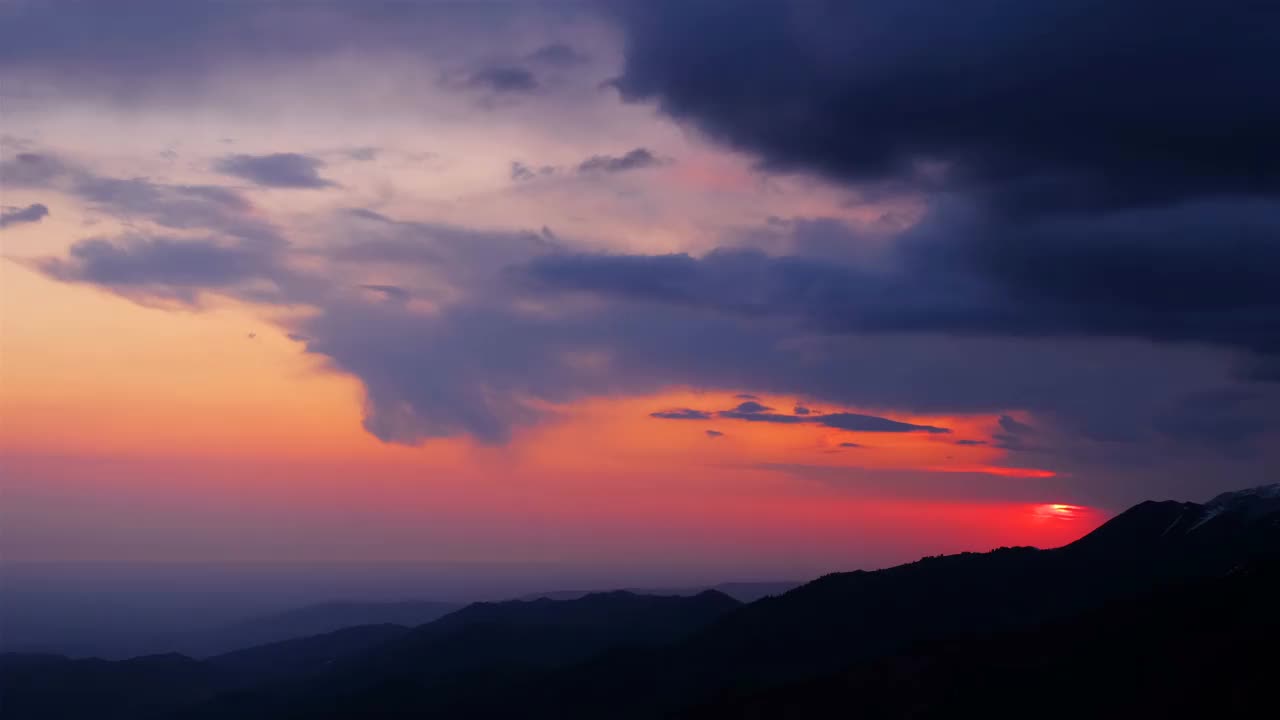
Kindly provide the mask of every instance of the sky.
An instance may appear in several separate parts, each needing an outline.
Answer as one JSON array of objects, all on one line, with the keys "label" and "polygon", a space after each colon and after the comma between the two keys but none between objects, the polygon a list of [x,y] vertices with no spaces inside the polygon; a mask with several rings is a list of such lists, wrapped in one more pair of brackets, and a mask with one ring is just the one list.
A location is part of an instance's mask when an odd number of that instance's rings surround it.
[{"label": "sky", "polygon": [[0,536],[6,564],[447,564],[556,567],[555,583],[789,579],[1003,545],[1061,546],[1143,498],[1204,500],[1218,492],[1277,481],[1280,445],[1280,102],[1268,76],[1280,63],[1280,11],[1260,2],[1209,9],[1200,2],[943,0],[486,2],[97,2],[7,0],[0,4]]}]

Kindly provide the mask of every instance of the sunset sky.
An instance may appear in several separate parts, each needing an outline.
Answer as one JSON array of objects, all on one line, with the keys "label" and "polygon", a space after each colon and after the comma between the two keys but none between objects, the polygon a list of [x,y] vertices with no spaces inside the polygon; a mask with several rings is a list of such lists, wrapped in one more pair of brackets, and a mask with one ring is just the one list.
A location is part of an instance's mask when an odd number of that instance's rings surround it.
[{"label": "sunset sky", "polygon": [[[1280,164],[1272,135],[1280,120],[1276,93],[1258,95],[1260,49],[1244,27],[1221,27],[1213,45],[1196,43],[1205,20],[1176,13],[1151,23],[1133,2],[972,3],[944,28],[915,21],[923,2],[625,2],[46,2],[0,2],[0,553],[8,562],[537,563],[723,580],[789,578],[1003,545],[1060,546],[1142,498],[1204,499],[1220,491],[1275,481],[1280,462]],[[1212,89],[1213,107],[1189,103],[1186,85]],[[1140,60],[1108,67],[1111,49]]]}]

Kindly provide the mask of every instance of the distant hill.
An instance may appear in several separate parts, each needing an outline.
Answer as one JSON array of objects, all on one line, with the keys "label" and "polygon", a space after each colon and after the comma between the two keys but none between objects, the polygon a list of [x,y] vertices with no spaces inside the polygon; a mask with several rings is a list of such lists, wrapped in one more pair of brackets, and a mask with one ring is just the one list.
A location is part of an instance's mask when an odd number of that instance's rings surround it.
[{"label": "distant hill", "polygon": [[423,698],[431,698],[434,710],[447,715],[466,711],[455,704],[475,690],[485,693],[504,682],[579,664],[605,653],[666,646],[677,642],[742,605],[716,590],[689,597],[640,595],[621,590],[559,601],[547,599],[472,604],[433,623],[415,629],[368,653],[335,664],[306,683],[277,685],[222,697],[189,713],[200,718],[365,717],[376,707],[391,708],[396,714],[413,712]]},{"label": "distant hill", "polygon": [[[177,652],[198,659],[239,649],[326,633],[353,626],[388,624],[411,626],[424,624],[463,607],[462,603],[417,600],[399,602],[331,602],[300,607],[184,631],[163,629],[174,624],[172,617],[150,624],[145,613],[134,612],[122,628],[111,623],[116,617],[109,614],[94,626],[87,619],[83,628],[67,628],[52,632],[28,632],[21,626],[6,639],[3,651],[98,657],[115,659]],[[22,619],[7,618],[7,631]]]},{"label": "distant hill", "polygon": [[206,656],[252,646],[332,632],[343,628],[368,625],[398,625],[410,627],[429,623],[461,608],[463,604],[431,601],[406,601],[402,602],[332,602],[307,606],[253,618],[212,631],[192,634],[181,638],[177,649],[195,656]]},{"label": "distant hill", "polygon": [[[1137,505],[1071,545],[1051,550],[1016,548],[929,558],[880,571],[839,573],[745,605],[716,590],[678,598],[611,592],[570,599],[478,603],[416,628],[369,626],[198,661],[173,656],[89,665],[47,657],[6,657],[1,661],[7,718],[141,718],[163,709],[167,718],[386,718],[394,717],[557,718],[755,717],[1176,716],[1192,708],[1207,718],[1220,691],[1219,707],[1238,714],[1269,701],[1268,684],[1279,668],[1273,650],[1280,615],[1280,485],[1221,495],[1207,503],[1148,502]],[[32,702],[49,694],[95,701],[91,715],[67,714],[64,701]]]},{"label": "distant hill", "polygon": [[468,672],[552,668],[582,661],[607,650],[673,643],[741,604],[721,593],[710,591],[691,597],[659,597],[620,592],[594,594],[570,601],[535,600],[472,604],[434,622],[413,629],[396,625],[368,625],[226,653],[201,661],[175,654],[142,657],[126,661],[76,660],[50,655],[0,654],[0,704],[5,720],[90,717],[100,720],[153,717],[153,713],[167,712],[205,717],[274,717],[284,708],[325,707],[370,695],[407,692]]},{"label": "distant hill", "polygon": [[[771,582],[730,582],[709,586],[678,588],[622,588],[623,591],[643,595],[676,596],[692,596],[708,590],[718,591],[743,603],[750,603],[765,597],[784,594],[804,583],[794,581],[773,581]],[[577,599],[600,591],[580,591],[556,591],[540,593],[531,593],[517,598],[523,600],[534,600],[544,598],[554,600],[568,600]]]}]

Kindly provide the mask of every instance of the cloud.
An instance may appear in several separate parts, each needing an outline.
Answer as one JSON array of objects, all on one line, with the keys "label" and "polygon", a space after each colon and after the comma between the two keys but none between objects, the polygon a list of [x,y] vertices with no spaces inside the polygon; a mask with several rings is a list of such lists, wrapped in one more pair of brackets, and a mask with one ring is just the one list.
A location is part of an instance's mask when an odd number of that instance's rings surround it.
[{"label": "cloud", "polygon": [[21,224],[38,222],[49,215],[49,210],[45,205],[38,203],[33,203],[23,208],[7,207],[0,209],[0,228]]},{"label": "cloud", "polygon": [[1250,444],[1269,430],[1280,425],[1280,420],[1266,411],[1269,400],[1258,392],[1239,387],[1232,387],[1190,393],[1178,399],[1155,417],[1154,429],[1164,436],[1180,444],[1202,447],[1224,453],[1236,454],[1251,451]]},{"label": "cloud", "polygon": [[889,433],[912,432],[923,432],[931,434],[951,433],[950,429],[927,425],[921,425],[896,421],[881,417],[852,413],[837,412],[820,416],[812,419],[815,423],[828,427],[844,430],[862,432],[885,432]]},{"label": "cloud", "polygon": [[[1169,393],[1195,379],[1224,377],[1232,356],[1201,346],[1172,348],[1137,342],[910,334],[847,338],[786,314],[744,314],[608,294],[585,302],[548,292],[540,283],[527,284],[529,260],[567,254],[561,242],[548,233],[401,221],[373,211],[340,211],[325,222],[336,243],[307,249],[307,265],[324,264],[313,277],[289,273],[289,247],[251,243],[212,232],[209,245],[236,253],[263,252],[248,261],[252,273],[185,277],[152,258],[161,253],[125,238],[112,241],[134,264],[113,277],[94,253],[63,259],[62,277],[118,283],[106,287],[133,297],[152,289],[141,278],[187,283],[183,288],[158,288],[160,295],[187,301],[200,292],[220,292],[249,302],[288,302],[310,309],[282,321],[282,329],[337,371],[357,377],[366,391],[364,427],[384,441],[414,445],[434,438],[465,435],[487,443],[506,443],[512,433],[550,418],[547,409],[590,397],[652,394],[677,385],[731,393],[748,386],[772,395],[819,398],[834,405],[894,408],[913,414],[1000,413],[1014,407],[1066,432],[1109,433],[1117,428],[1151,432],[1154,413]],[[430,313],[371,297],[348,279],[371,272],[402,287],[442,282]],[[823,417],[745,412],[743,422],[811,423]],[[604,360],[588,367],[574,360],[585,353]],[[836,424],[864,428],[869,425],[837,417]],[[1072,462],[1092,451],[1073,445]],[[880,426],[891,431],[931,432],[922,429]],[[416,261],[426,249],[430,261]]]},{"label": "cloud", "polygon": [[1075,480],[1062,477],[1022,477],[984,472],[978,469],[968,472],[955,472],[927,469],[877,469],[856,467],[791,463],[759,463],[749,466],[756,469],[773,471],[823,484],[849,494],[874,498],[892,498],[968,500],[1024,501],[1030,503],[1043,502],[1046,497],[1075,499],[1084,494]]},{"label": "cloud", "polygon": [[798,405],[793,408],[793,413],[797,415],[808,415],[812,412],[809,408],[802,406]]},{"label": "cloud", "polygon": [[723,437],[725,433],[718,431],[709,429],[704,431],[708,438],[716,438]]},{"label": "cloud", "polygon": [[1256,92],[1280,58],[1275,38],[1280,16],[1263,5],[1236,6],[1222,15],[1190,0],[1165,3],[1156,21],[1148,2],[1117,0],[1081,13],[1078,0],[1048,0],[1013,13],[1001,0],[982,0],[966,5],[965,22],[942,25],[954,9],[944,0],[840,4],[815,9],[778,0],[751,3],[748,8],[718,0],[615,3],[627,47],[623,70],[614,83],[626,100],[655,102],[664,112],[696,124],[726,144],[758,154],[766,168],[815,171],[847,182],[917,176],[923,162],[945,166],[948,180],[990,192],[999,202],[1022,206],[1117,207],[1162,202],[1210,193],[1268,194],[1280,187],[1280,143],[1264,129],[1280,124],[1280,103],[1257,104]]},{"label": "cloud", "polygon": [[531,93],[539,89],[540,85],[535,75],[530,71],[522,67],[507,65],[500,65],[482,68],[473,72],[467,76],[465,84],[471,88],[506,94],[514,93],[518,94]]},{"label": "cloud", "polygon": [[552,43],[535,50],[527,56],[530,61],[562,68],[575,66],[587,63],[591,59],[570,45],[563,43]]},{"label": "cloud", "polygon": [[304,302],[315,295],[317,284],[287,269],[281,256],[288,243],[272,224],[260,218],[254,205],[234,190],[219,186],[157,183],[145,178],[119,178],[99,175],[75,163],[49,154],[25,153],[5,163],[0,171],[14,186],[44,188],[63,192],[84,202],[92,211],[107,214],[133,227],[118,237],[90,237],[73,243],[66,258],[38,258],[27,262],[47,275],[66,282],[92,283],[137,299],[158,298],[196,305],[202,292],[213,290],[232,293],[250,302]]},{"label": "cloud", "polygon": [[[982,0],[966,7],[966,22],[947,26],[951,7],[941,0],[833,5],[820,12],[780,1],[762,1],[743,8],[717,0],[612,3],[625,39],[624,69],[614,83],[626,101],[649,103],[727,146],[755,155],[766,171],[817,173],[861,192],[891,185],[929,199],[927,217],[895,243],[900,274],[792,267],[793,292],[780,297],[816,321],[854,331],[939,331],[993,335],[1124,337],[1230,345],[1260,354],[1280,354],[1280,330],[1266,321],[1280,306],[1280,138],[1264,129],[1280,123],[1280,101],[1257,106],[1257,88],[1267,84],[1267,69],[1280,63],[1280,14],[1260,5],[1239,6],[1222,15],[1188,0],[1166,4],[1155,21],[1148,2],[1120,0],[1080,13],[1077,0],[1051,0],[1014,12],[1000,0]],[[889,292],[895,303],[878,303],[855,287]]]},{"label": "cloud", "polygon": [[1023,423],[1008,415],[1001,415],[998,420],[998,424],[1006,433],[1020,435],[1031,434],[1035,434],[1035,429],[1030,425]]},{"label": "cloud", "polygon": [[[106,6],[74,0],[46,0],[37,4],[0,3],[0,71],[11,77],[30,78],[80,92],[107,91],[115,97],[135,98],[140,90],[178,93],[214,84],[220,76],[231,75],[243,83],[276,70],[318,64],[332,58],[378,58],[383,65],[402,63],[424,68],[505,51],[515,43],[527,42],[530,23],[546,24],[537,3],[519,7],[471,3],[369,3],[362,0],[329,0],[320,3],[196,2],[173,3],[166,0],[122,0]],[[587,14],[591,8],[555,8],[556,22]],[[550,50],[542,64],[548,68],[568,56],[562,50]]]},{"label": "cloud", "polygon": [[867,446],[856,443],[850,442],[843,442],[839,444],[839,447],[848,448],[864,448]]},{"label": "cloud", "polygon": [[535,179],[563,175],[567,176],[576,173],[582,176],[593,176],[603,174],[614,174],[664,164],[669,161],[658,158],[647,149],[637,148],[621,156],[595,155],[584,160],[575,167],[560,168],[549,165],[535,167],[516,160],[511,163],[510,176],[514,182],[527,182]]},{"label": "cloud", "polygon": [[[689,255],[558,254],[536,258],[525,270],[530,280],[548,289],[678,305],[746,316],[781,315],[831,332],[853,334],[940,332],[970,336],[1121,337],[1228,345],[1266,354],[1280,351],[1280,327],[1265,321],[1280,303],[1280,209],[1232,204],[1162,210],[1117,211],[1088,221],[1052,219],[1021,229],[975,221],[970,214],[939,209],[894,245],[887,262],[859,264],[805,256],[770,256],[760,250],[724,247],[695,258]],[[1231,225],[1231,243],[1202,241],[1225,222]]]},{"label": "cloud", "polygon": [[582,161],[577,168],[578,173],[616,173],[657,166],[667,162],[659,158],[646,148],[636,148],[621,156],[595,155]]},{"label": "cloud", "polygon": [[[273,271],[273,263],[259,252],[221,244],[212,240],[175,239],[161,237],[127,236],[113,240],[97,238],[80,241],[72,246],[67,259],[44,259],[36,262],[36,266],[47,275],[66,282],[90,283],[111,288],[126,294],[145,293],[195,304],[198,293],[203,290],[227,288],[254,279],[267,279]],[[266,295],[258,295],[257,300],[266,300]]]},{"label": "cloud", "polygon": [[[716,415],[722,418],[743,420],[751,422],[757,422],[783,424],[795,424],[806,422],[805,418],[776,413],[765,412],[752,408],[747,410],[737,409],[718,411]],[[757,405],[754,403],[745,403],[742,405]]]},{"label": "cloud", "polygon": [[979,446],[988,445],[987,441],[980,440],[960,439],[954,441],[954,445],[965,446]]},{"label": "cloud", "polygon": [[376,160],[382,150],[381,148],[372,146],[363,146],[344,150],[343,154],[347,157],[352,160],[363,162],[370,162]]},{"label": "cloud", "polygon": [[556,174],[556,168],[552,166],[543,166],[535,168],[518,161],[512,161],[510,168],[510,177],[513,181],[522,182],[533,180],[540,177],[548,177]]},{"label": "cloud", "polygon": [[170,230],[201,230],[213,232],[246,243],[264,246],[286,244],[274,226],[259,217],[253,204],[234,189],[211,185],[191,185],[162,183],[143,178],[120,178],[101,175],[54,155],[46,153],[23,153],[0,164],[0,175],[9,187],[52,189],[80,199],[92,209],[131,223],[144,220]]},{"label": "cloud", "polygon": [[794,424],[809,423],[842,430],[861,432],[907,432],[950,433],[949,429],[925,425],[920,425],[896,421],[881,417],[854,413],[840,412],[823,415],[810,415],[806,412],[793,415],[769,412],[773,409],[754,401],[746,401],[732,409],[715,412],[717,417],[755,422],[782,424]]},{"label": "cloud", "polygon": [[401,303],[407,302],[411,297],[410,292],[399,286],[382,284],[361,284],[360,288],[374,292],[382,296],[386,301]]},{"label": "cloud", "polygon": [[678,408],[650,413],[650,417],[661,419],[678,420],[706,420],[711,418],[711,414],[703,411],[686,408]]},{"label": "cloud", "polygon": [[0,176],[6,185],[12,187],[46,187],[59,178],[69,173],[71,169],[57,157],[45,153],[21,152],[9,159],[0,162]]},{"label": "cloud", "polygon": [[221,159],[215,165],[215,169],[219,172],[248,180],[264,187],[321,189],[334,186],[334,183],[321,177],[318,171],[325,163],[320,159],[296,153],[275,153],[264,155],[251,155],[241,154],[231,155]]}]

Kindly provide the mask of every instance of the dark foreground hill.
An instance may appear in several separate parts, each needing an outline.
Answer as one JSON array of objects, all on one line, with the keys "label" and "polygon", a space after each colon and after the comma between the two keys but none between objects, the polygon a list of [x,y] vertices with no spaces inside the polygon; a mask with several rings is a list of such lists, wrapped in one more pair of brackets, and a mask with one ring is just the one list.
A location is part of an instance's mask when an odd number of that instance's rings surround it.
[{"label": "dark foreground hill", "polygon": [[806,719],[837,715],[868,719],[981,717],[985,718],[1180,717],[1209,718],[1274,716],[1280,635],[1280,557],[1248,561],[1222,578],[1178,584],[1067,619],[992,635],[962,635],[857,665],[842,673],[703,705],[681,714],[686,719]]},{"label": "dark foreground hill", "polygon": [[[318,650],[274,648],[296,670],[272,675],[246,664],[166,658],[172,686],[107,717],[144,717],[153,709],[175,718],[376,718],[380,717],[571,718],[907,716],[964,713],[1052,715],[1069,706],[1091,716],[1116,716],[1143,705],[1176,710],[1177,683],[1203,672],[1206,686],[1234,694],[1220,707],[1238,710],[1262,702],[1256,680],[1278,670],[1274,651],[1252,665],[1245,659],[1274,637],[1275,564],[1280,548],[1280,486],[1223,495],[1207,503],[1147,502],[1130,509],[1074,544],[1052,550],[1018,548],[929,558],[885,570],[833,574],[783,594],[742,606],[718,592],[683,598],[650,598],[624,593],[593,595],[577,600],[478,604],[411,631],[398,629],[362,648],[314,659]],[[31,686],[77,688],[90,681],[35,669],[9,685],[19,698],[31,698]],[[107,663],[91,680],[90,687],[147,689],[136,668]],[[26,717],[64,717],[28,704]],[[1268,617],[1222,619],[1234,609]],[[1214,666],[1205,656],[1232,656]],[[1051,695],[1070,692],[1073,705]],[[196,688],[184,697],[172,688]]]}]

